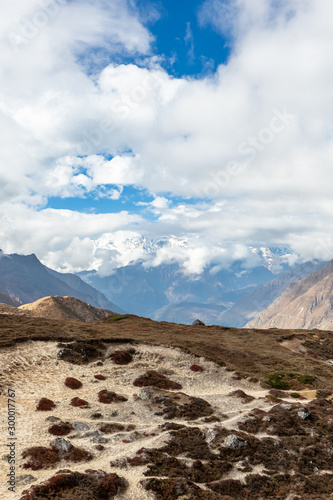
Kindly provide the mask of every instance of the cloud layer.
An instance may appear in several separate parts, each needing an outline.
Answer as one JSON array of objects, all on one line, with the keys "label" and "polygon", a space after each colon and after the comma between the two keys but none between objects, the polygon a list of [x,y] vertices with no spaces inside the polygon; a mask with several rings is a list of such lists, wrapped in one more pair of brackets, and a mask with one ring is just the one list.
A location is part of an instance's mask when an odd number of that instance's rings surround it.
[{"label": "cloud layer", "polygon": [[[226,265],[240,255],[250,259],[249,246],[287,245],[306,258],[333,258],[331,189],[333,178],[333,106],[331,95],[333,72],[329,63],[333,48],[331,24],[333,5],[325,0],[297,0],[277,2],[266,0],[206,0],[197,13],[203,29],[213,29],[228,37],[232,48],[230,59],[212,75],[199,78],[174,78],[161,67],[162,54],[153,54],[153,39],[133,1],[117,0],[96,2],[55,0],[21,2],[9,8],[0,5],[2,24],[0,34],[0,122],[2,133],[0,157],[0,231],[1,245],[5,251],[35,252],[48,265],[66,270],[99,267],[103,270],[141,258],[151,265],[174,259],[182,263],[189,272],[199,272],[210,262]],[[97,197],[122,200],[124,186],[133,186],[152,195],[153,200],[148,206],[137,204],[137,213],[86,214],[73,210],[46,209],[48,197]],[[124,240],[133,241],[133,233],[139,238],[154,240],[164,237],[185,239],[185,246],[167,245],[153,260],[146,246],[124,252]],[[111,253],[109,235],[117,231]]]}]

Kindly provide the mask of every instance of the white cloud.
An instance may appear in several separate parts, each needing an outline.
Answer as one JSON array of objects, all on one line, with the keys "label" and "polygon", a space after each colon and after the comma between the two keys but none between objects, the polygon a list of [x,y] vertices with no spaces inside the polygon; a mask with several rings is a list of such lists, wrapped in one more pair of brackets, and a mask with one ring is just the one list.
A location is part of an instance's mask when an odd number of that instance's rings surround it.
[{"label": "white cloud", "polygon": [[[189,270],[201,270],[211,259],[227,261],[241,249],[247,254],[247,245],[284,244],[292,247],[306,258],[333,254],[333,242],[327,237],[333,229],[331,198],[333,147],[332,71],[329,64],[333,48],[332,19],[333,5],[325,0],[296,0],[277,2],[265,0],[206,1],[199,19],[229,37],[232,50],[228,63],[220,66],[215,74],[201,79],[175,78],[159,67],[158,58],[151,55],[152,36],[142,23],[133,2],[122,1],[50,0],[45,11],[36,0],[19,0],[10,7],[0,5],[0,124],[2,131],[2,147],[0,153],[1,236],[5,250],[34,251],[49,264],[75,269],[96,264],[106,267],[141,258],[155,265],[159,261],[178,259]],[[67,197],[93,195],[118,200],[125,185],[133,185],[155,195],[150,207],[159,218],[158,225],[126,213],[101,216],[41,209],[49,196]],[[187,240],[186,246],[160,251],[153,263],[146,245],[126,251],[123,259],[124,244],[119,242],[107,263],[109,250],[101,244],[112,229],[128,232],[134,223],[137,233],[152,239],[170,235]],[[145,67],[112,62],[91,75],[87,70],[99,56],[100,51],[121,57],[124,53],[146,57]],[[170,204],[171,196],[211,198],[211,202]]]}]

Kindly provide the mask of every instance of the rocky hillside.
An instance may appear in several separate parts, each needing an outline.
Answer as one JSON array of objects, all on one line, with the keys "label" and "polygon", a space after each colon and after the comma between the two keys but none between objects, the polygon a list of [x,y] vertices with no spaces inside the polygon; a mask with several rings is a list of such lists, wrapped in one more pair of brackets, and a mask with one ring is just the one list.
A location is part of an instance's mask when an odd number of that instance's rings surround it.
[{"label": "rocky hillside", "polygon": [[245,326],[265,329],[274,327],[287,329],[291,328],[296,329],[312,329],[316,328],[324,330],[333,330],[333,260],[323,268],[312,273],[305,278],[290,285],[287,290],[266,309]]},{"label": "rocky hillside", "polygon": [[[321,500],[329,498],[333,487],[332,431],[333,413],[332,393],[333,375],[327,360],[332,353],[332,340],[327,332],[262,332],[199,326],[195,327],[163,324],[132,316],[118,322],[89,324],[0,315],[0,386],[7,396],[8,386],[16,408],[14,494],[8,492],[9,449],[4,451],[0,461],[0,496],[22,500],[230,500],[298,499]],[[303,342],[311,340],[316,358],[303,352],[295,352],[295,341]],[[5,430],[7,405],[1,405],[1,424]]]},{"label": "rocky hillside", "polygon": [[312,273],[324,267],[328,263],[321,261],[309,261],[294,268],[282,274],[273,280],[263,285],[257,287],[249,293],[242,297],[228,310],[220,314],[219,320],[219,324],[241,328],[254,319],[259,313],[263,311],[279,297],[288,287],[292,283],[300,280]]},{"label": "rocky hillside", "polygon": [[21,304],[20,303],[11,297],[0,291],[0,304],[4,304],[8,305],[12,307],[17,307]]}]

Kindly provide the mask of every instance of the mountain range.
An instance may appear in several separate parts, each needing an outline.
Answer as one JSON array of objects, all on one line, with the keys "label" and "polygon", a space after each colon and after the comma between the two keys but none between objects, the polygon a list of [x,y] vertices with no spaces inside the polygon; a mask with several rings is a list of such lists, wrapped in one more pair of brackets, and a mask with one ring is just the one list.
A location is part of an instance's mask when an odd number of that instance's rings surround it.
[{"label": "mountain range", "polygon": [[[103,293],[109,300],[114,302],[130,313],[148,317],[157,320],[190,324],[197,317],[208,324],[224,325],[224,313],[240,300],[243,296],[247,295],[258,287],[274,279],[278,275],[291,269],[287,259],[291,256],[290,249],[277,249],[262,248],[251,249],[256,263],[255,267],[249,267],[245,261],[238,260],[232,263],[229,268],[213,265],[207,266],[201,274],[186,274],[180,265],[175,263],[148,267],[144,262],[139,262],[118,268],[110,275],[102,275],[97,271],[85,271],[77,274],[85,281]],[[238,317],[238,311],[237,316],[229,319],[232,324]],[[245,316],[241,325],[243,327],[248,320]],[[293,256],[294,260],[298,261],[298,256]],[[266,307],[266,302],[260,310]]]},{"label": "mountain range", "polygon": [[17,306],[35,301],[46,296],[72,296],[96,307],[111,310],[117,312],[123,312],[123,310],[105,297],[102,293],[83,281],[78,276],[71,274],[63,274],[52,270],[43,265],[34,254],[28,255],[11,254],[7,255],[2,252],[0,254],[0,291],[8,297],[3,297],[3,302],[11,306]]},{"label": "mountain range", "polygon": [[[18,307],[23,304],[30,304],[48,296],[73,297],[96,308],[117,313],[128,313],[151,318],[155,320],[186,324],[191,324],[197,317],[206,324],[213,324],[241,328],[247,325],[268,328],[275,326],[287,328],[291,327],[300,328],[316,327],[317,323],[328,329],[330,304],[329,299],[331,274],[325,262],[319,261],[306,262],[290,269],[285,260],[283,251],[263,249],[257,251],[262,263],[252,268],[246,268],[245,263],[237,260],[227,270],[210,266],[199,275],[186,275],[178,264],[164,264],[153,267],[147,267],[141,262],[119,268],[110,276],[100,276],[97,271],[86,271],[78,274],[60,273],[43,265],[35,255],[0,254],[0,302],[8,307]],[[325,287],[323,282],[319,286],[317,276],[325,277]],[[311,285],[312,281],[320,288],[320,293]],[[304,313],[303,302],[306,298],[307,309]],[[313,311],[318,311],[318,315],[314,318]],[[278,276],[271,271],[281,271]],[[305,277],[305,286],[301,283]]]}]

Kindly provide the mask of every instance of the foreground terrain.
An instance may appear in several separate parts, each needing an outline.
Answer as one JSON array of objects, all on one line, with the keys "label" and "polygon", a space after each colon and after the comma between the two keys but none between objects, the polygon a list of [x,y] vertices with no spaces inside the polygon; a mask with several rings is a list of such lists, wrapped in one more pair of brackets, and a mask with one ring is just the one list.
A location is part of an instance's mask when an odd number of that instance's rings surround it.
[{"label": "foreground terrain", "polygon": [[8,449],[3,445],[0,464],[2,498],[25,500],[45,499],[63,500],[126,499],[130,500],[219,499],[328,499],[333,491],[333,406],[331,396],[333,388],[333,346],[331,333],[318,331],[240,330],[220,327],[188,326],[156,322],[133,316],[119,316],[93,323],[57,321],[19,316],[0,315],[0,343],[1,429],[4,445],[7,441],[7,387],[16,390],[16,492],[7,491]]}]

